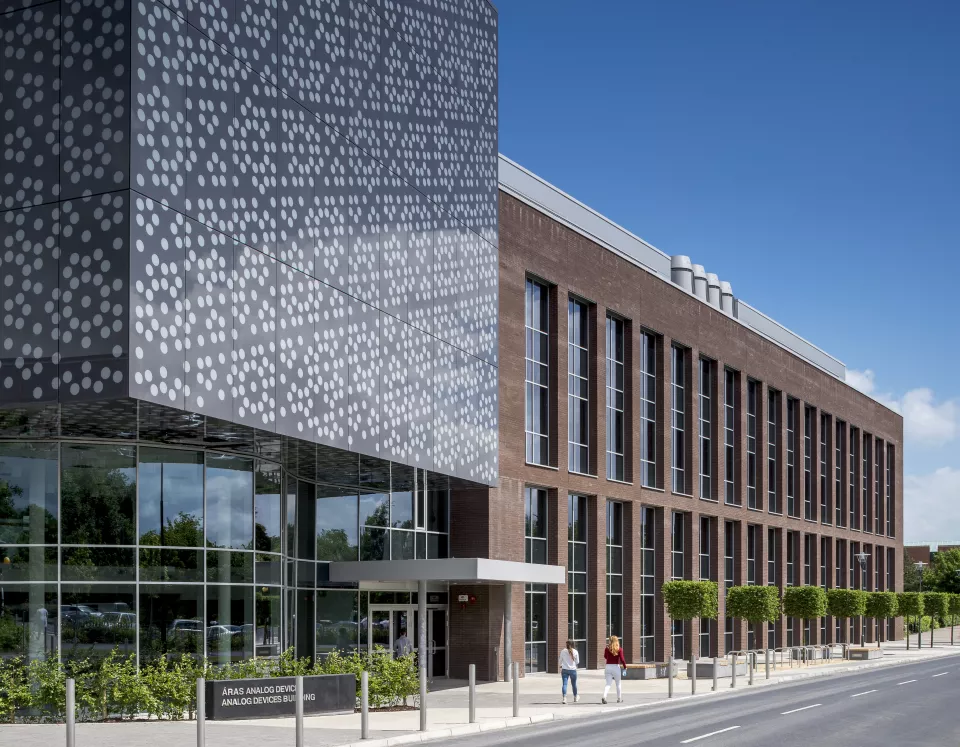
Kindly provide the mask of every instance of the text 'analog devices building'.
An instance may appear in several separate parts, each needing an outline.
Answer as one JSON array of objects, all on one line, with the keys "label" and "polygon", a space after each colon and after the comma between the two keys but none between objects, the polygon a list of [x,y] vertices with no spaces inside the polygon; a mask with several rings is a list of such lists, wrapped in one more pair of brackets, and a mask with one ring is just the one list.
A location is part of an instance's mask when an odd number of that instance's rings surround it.
[{"label": "text 'analog devices building'", "polygon": [[[556,668],[556,651],[569,636],[596,667],[607,634],[621,635],[631,662],[664,658],[789,642],[851,640],[850,626],[826,619],[807,630],[789,619],[757,632],[722,617],[708,626],[669,626],[658,589],[669,578],[708,578],[720,582],[899,588],[902,574],[902,420],[843,383],[843,365],[750,307],[684,257],[668,257],[497,154],[497,11],[487,0],[51,0],[9,0],[0,4],[0,550],[0,656],[87,658],[118,650],[144,661],[182,652],[223,663],[243,658],[387,648],[408,628],[433,677],[462,677],[473,662],[481,679],[501,676],[508,661],[523,660],[528,672]],[[898,626],[867,623],[868,638],[899,636]]]}]

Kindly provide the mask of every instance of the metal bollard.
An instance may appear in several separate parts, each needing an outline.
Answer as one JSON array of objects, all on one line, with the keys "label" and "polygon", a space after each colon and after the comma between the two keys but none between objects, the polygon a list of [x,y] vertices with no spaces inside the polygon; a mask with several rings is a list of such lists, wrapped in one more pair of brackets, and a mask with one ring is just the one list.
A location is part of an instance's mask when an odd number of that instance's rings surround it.
[{"label": "metal bollard", "polygon": [[731,684],[730,687],[734,688],[736,687],[737,667],[737,654],[731,654],[732,674]]},{"label": "metal bollard", "polygon": [[519,716],[519,680],[520,662],[513,662],[513,717],[515,718]]},{"label": "metal bollard", "polygon": [[196,683],[196,695],[197,703],[196,708],[197,730],[197,747],[205,747],[205,678],[199,677]]},{"label": "metal bollard", "polygon": [[747,656],[749,657],[747,662],[748,666],[748,676],[749,674],[748,684],[752,686],[754,683],[754,671],[756,667],[756,653],[754,652]]},{"label": "metal bollard", "polygon": [[361,676],[361,740],[369,739],[369,675],[367,671],[362,671]]},{"label": "metal bollard", "polygon": [[770,659],[770,650],[766,648],[765,653],[765,678],[768,679],[770,678],[770,668],[771,664]]},{"label": "metal bollard", "polygon": [[712,691],[718,691],[718,671],[719,661],[718,657],[713,657],[713,680]]},{"label": "metal bollard", "polygon": [[304,713],[303,698],[304,694],[303,687],[303,679],[302,675],[297,675],[295,689],[296,694],[295,739],[296,747],[303,747],[304,743],[303,721]]},{"label": "metal bollard", "polygon": [[672,655],[668,657],[668,662],[667,666],[668,672],[668,697],[671,698],[673,697],[674,686],[673,669],[673,657]]},{"label": "metal bollard", "polygon": [[66,708],[65,718],[66,730],[66,747],[75,747],[75,716],[76,712],[75,701],[75,680],[69,677],[66,681],[66,700],[65,704]]},{"label": "metal bollard", "polygon": [[694,652],[691,655],[691,662],[690,666],[691,676],[691,694],[696,694],[697,690],[697,656]]},{"label": "metal bollard", "polygon": [[468,670],[468,693],[469,715],[468,723],[476,723],[476,668],[475,664],[470,664]]}]

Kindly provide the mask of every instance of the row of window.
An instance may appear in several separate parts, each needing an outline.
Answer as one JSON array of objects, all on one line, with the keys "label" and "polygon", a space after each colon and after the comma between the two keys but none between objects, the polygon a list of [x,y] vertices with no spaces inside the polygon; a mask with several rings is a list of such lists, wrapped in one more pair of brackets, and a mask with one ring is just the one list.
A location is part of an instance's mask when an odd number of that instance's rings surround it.
[{"label": "row of window", "polygon": [[[690,349],[670,346],[670,485],[673,493],[692,494],[696,483],[701,499],[717,500],[720,493],[727,504],[741,505],[741,488],[738,482],[739,449],[740,373],[725,368],[718,379],[715,361],[700,357],[694,369]],[[815,521],[813,465],[816,410],[791,397],[786,398],[786,424],[781,423],[783,393],[769,388],[763,404],[762,383],[752,379],[747,381],[746,426],[746,500],[748,508],[762,510],[759,439],[761,406],[766,405],[766,507],[769,512]],[[893,477],[894,447],[851,426],[848,436],[845,422],[820,413],[820,521],[831,524],[831,502],[835,509],[836,525],[894,537],[895,509]],[[526,462],[549,466],[553,458],[550,443],[550,286],[531,278],[526,282]],[[568,468],[573,473],[593,474],[596,445],[591,443],[591,304],[571,296],[568,302]],[[605,323],[605,476],[614,481],[628,481],[629,425],[627,345],[631,335],[629,321],[608,313]],[[658,352],[663,346],[657,335],[644,331],[640,337],[640,484],[658,489],[658,440],[657,436]],[[835,488],[827,474],[831,437],[835,442]],[[699,474],[691,476],[688,455],[691,445],[698,449]],[[698,399],[699,422],[690,424],[688,404],[695,395]],[[717,482],[716,465],[724,465],[723,485]],[[802,417],[803,449],[797,439]],[[848,464],[848,484],[842,465]]]},{"label": "row of window", "polygon": [[[819,582],[825,589],[833,586],[869,590],[894,589],[895,550],[821,536],[818,547],[816,535],[749,524],[746,528],[746,555],[745,584],[758,584],[759,553],[764,545],[768,585],[781,584],[781,550],[786,550],[786,566],[783,582],[786,586],[809,585],[815,581],[814,568],[819,558]],[[568,635],[582,651],[594,631],[589,630],[587,615],[589,538],[587,496],[572,493],[568,497],[567,582]],[[670,579],[688,579],[695,574],[702,580],[716,580],[715,562],[720,560],[715,542],[716,517],[700,516],[698,555],[688,556],[689,513],[671,512]],[[606,628],[604,635],[624,636],[624,596],[624,503],[608,499],[606,503]],[[655,513],[659,508],[634,506],[639,511],[640,619],[641,662],[654,659],[655,601]],[[525,651],[527,672],[545,671],[547,664],[547,591],[544,585],[528,584],[525,591],[526,603]],[[525,489],[525,562],[545,564],[548,556],[547,522],[548,496],[545,488],[529,487]],[[735,585],[739,530],[737,522],[726,520],[723,529],[724,592]],[[686,625],[678,620],[672,626],[671,642],[675,657],[685,658]],[[705,619],[700,626],[699,655],[709,657],[716,624]],[[787,645],[799,645],[810,637],[809,623],[801,627],[787,619]],[[724,621],[725,651],[733,648],[734,622],[730,617]],[[770,627],[768,645],[774,646],[775,629]],[[836,579],[828,570],[835,566]]]}]

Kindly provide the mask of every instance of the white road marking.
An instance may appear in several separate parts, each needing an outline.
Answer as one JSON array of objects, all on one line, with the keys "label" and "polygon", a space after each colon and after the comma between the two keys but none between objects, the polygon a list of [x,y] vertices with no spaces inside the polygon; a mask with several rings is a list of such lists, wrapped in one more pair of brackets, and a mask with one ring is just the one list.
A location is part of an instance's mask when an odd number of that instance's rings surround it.
[{"label": "white road marking", "polygon": [[877,692],[876,688],[873,690],[867,691],[852,695],[853,698],[862,696],[863,695],[869,694]]},{"label": "white road marking", "polygon": [[901,685],[917,682],[916,678],[902,682],[896,684]]},{"label": "white road marking", "polygon": [[818,703],[795,709],[780,713],[782,715],[787,715],[817,707],[823,705]]},{"label": "white road marking", "polygon": [[682,741],[681,744],[687,744],[719,734],[740,728],[740,726],[732,726],[727,728],[692,738]]},{"label": "white road marking", "polygon": [[946,675],[949,672],[941,672],[943,673],[936,674],[931,677],[935,677],[934,678]]}]

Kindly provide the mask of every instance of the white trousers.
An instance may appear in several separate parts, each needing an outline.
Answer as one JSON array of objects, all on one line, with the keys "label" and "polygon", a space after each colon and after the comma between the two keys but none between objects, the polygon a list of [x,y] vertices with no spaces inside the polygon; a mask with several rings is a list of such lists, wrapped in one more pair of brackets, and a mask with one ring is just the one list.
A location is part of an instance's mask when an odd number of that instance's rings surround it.
[{"label": "white trousers", "polygon": [[612,683],[616,683],[616,691],[618,699],[622,698],[621,683],[621,679],[622,673],[619,664],[605,664],[605,686],[603,696],[606,699]]}]

